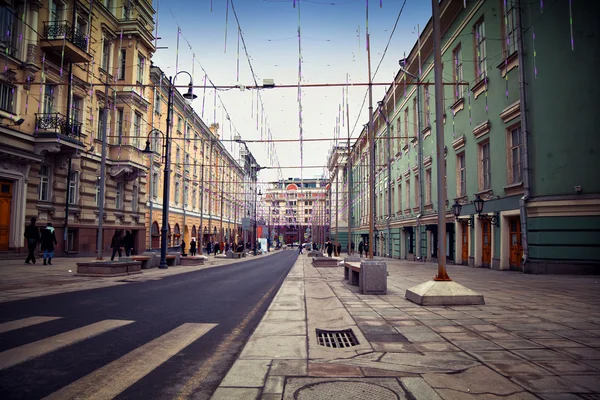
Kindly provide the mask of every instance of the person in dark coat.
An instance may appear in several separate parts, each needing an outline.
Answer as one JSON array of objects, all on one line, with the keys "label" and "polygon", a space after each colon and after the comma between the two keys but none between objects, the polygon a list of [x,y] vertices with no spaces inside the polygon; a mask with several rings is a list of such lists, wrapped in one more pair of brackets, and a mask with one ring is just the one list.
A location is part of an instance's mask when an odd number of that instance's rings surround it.
[{"label": "person in dark coat", "polygon": [[111,261],[114,261],[114,258],[118,251],[119,258],[123,256],[122,255],[121,249],[123,245],[122,240],[122,234],[120,230],[117,230],[113,236],[111,241],[111,245],[112,251]]},{"label": "person in dark coat", "polygon": [[214,246],[214,253],[215,257],[219,252],[220,250],[220,246],[219,242],[216,242]]},{"label": "person in dark coat", "polygon": [[355,244],[352,240],[351,244],[351,248],[350,246],[351,252],[350,254],[353,255],[355,250]]},{"label": "person in dark coat", "polygon": [[196,252],[196,242],[195,238],[193,238],[191,239],[190,248],[190,254],[191,256],[195,256]]},{"label": "person in dark coat", "polygon": [[41,240],[41,248],[44,252],[43,259],[43,265],[52,265],[51,261],[53,257],[54,249],[57,244],[54,227],[53,227],[51,222],[48,222],[46,228],[42,231]]},{"label": "person in dark coat", "polygon": [[326,243],[325,248],[326,246],[326,251],[328,255],[328,257],[332,258],[333,246],[330,240],[329,239]]},{"label": "person in dark coat", "polygon": [[24,235],[25,236],[28,248],[28,255],[25,261],[25,264],[29,264],[31,260],[35,265],[36,261],[35,256],[35,252],[37,245],[40,241],[40,234],[38,229],[36,225],[36,218],[32,216],[30,224],[26,227]]},{"label": "person in dark coat", "polygon": [[340,243],[338,241],[336,245],[337,252],[336,256],[338,256],[338,258],[341,254],[341,247],[342,247]]},{"label": "person in dark coat", "polygon": [[186,245],[185,241],[182,240],[181,245],[181,252],[182,256],[185,256],[186,255],[185,251]]},{"label": "person in dark coat", "polygon": [[125,235],[122,239],[122,244],[125,251],[126,256],[128,257],[131,255],[133,247],[134,247],[134,238],[130,231],[126,231]]},{"label": "person in dark coat", "polygon": [[362,257],[364,249],[364,245],[362,240],[359,242],[358,249],[360,257]]}]

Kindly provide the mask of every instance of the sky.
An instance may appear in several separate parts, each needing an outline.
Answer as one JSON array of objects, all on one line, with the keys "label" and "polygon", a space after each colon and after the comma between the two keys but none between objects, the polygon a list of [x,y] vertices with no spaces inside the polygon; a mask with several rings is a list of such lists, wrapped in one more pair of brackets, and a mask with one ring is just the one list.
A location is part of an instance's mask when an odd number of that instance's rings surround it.
[{"label": "sky", "polygon": [[[269,138],[279,142],[248,142],[248,147],[261,166],[282,168],[268,168],[260,172],[259,181],[268,182],[291,177],[300,178],[329,177],[326,169],[328,154],[338,138],[346,146],[348,133],[345,109],[348,103],[350,136],[356,138],[368,120],[368,99],[363,103],[368,86],[351,87],[352,83],[368,83],[368,60],[366,48],[367,8],[368,3],[368,29],[371,40],[371,63],[373,82],[391,82],[398,71],[398,60],[408,54],[416,42],[418,29],[422,29],[431,16],[430,0],[159,0],[153,0],[157,21],[157,48],[152,61],[169,76],[183,70],[193,75],[195,86],[204,86],[205,73],[207,88],[197,87],[194,93],[199,96],[191,105],[207,125],[217,122],[220,126],[220,136],[228,150],[237,158],[240,146],[230,141],[237,133],[243,140],[257,141]],[[273,79],[276,85],[294,85],[290,88],[261,89],[219,88],[216,92],[211,86],[255,86],[255,80],[261,86],[264,79]],[[373,104],[382,99],[388,86],[373,86]],[[339,84],[333,87],[305,87],[298,93],[299,76],[303,84]],[[176,85],[186,85],[189,81],[185,74],[179,74]],[[329,140],[299,142],[301,133],[304,139],[320,138]],[[345,95],[347,81],[350,85]]]}]

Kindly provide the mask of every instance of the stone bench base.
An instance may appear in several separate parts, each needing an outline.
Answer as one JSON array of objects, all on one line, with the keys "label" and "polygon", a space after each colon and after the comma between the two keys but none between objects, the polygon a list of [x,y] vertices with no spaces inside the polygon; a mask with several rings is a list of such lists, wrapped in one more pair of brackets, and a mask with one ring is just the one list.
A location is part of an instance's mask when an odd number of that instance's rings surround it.
[{"label": "stone bench base", "polygon": [[309,257],[323,257],[323,253],[321,251],[311,250],[310,250],[307,255]]},{"label": "stone bench base", "polygon": [[133,261],[140,261],[141,263],[141,269],[147,269],[151,268],[150,263],[151,257],[149,256],[132,256],[129,258]]},{"label": "stone bench base", "polygon": [[184,256],[180,258],[180,265],[183,266],[193,266],[204,265],[204,261],[205,259],[204,257],[196,256]]},{"label": "stone bench base", "polygon": [[334,258],[324,257],[314,257],[312,261],[312,265],[315,267],[337,267],[338,265],[338,260]]},{"label": "stone bench base", "polygon": [[141,268],[141,261],[95,261],[89,262],[77,263],[77,276],[100,277],[122,276],[142,273]]}]

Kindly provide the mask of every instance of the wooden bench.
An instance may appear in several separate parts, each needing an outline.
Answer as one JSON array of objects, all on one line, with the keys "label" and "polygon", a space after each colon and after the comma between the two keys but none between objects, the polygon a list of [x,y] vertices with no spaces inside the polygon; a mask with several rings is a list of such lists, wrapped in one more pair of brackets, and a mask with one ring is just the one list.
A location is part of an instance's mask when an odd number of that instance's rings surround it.
[{"label": "wooden bench", "polygon": [[151,257],[149,256],[138,255],[134,256],[131,256],[130,258],[135,261],[140,261],[141,263],[141,269],[147,269],[149,268],[148,264]]},{"label": "wooden bench", "polygon": [[166,256],[166,261],[168,266],[175,266],[176,264],[176,255],[172,255],[168,254]]},{"label": "wooden bench", "polygon": [[344,262],[343,267],[344,265],[344,279],[350,280],[350,284],[356,286],[360,286],[360,274],[361,270],[360,263],[356,263]]}]

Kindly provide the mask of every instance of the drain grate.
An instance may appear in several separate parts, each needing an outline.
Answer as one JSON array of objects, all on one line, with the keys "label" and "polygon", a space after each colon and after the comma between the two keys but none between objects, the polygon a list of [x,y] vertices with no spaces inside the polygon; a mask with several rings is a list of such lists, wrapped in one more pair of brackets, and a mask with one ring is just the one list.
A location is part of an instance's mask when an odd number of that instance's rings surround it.
[{"label": "drain grate", "polygon": [[332,331],[326,330],[316,329],[318,344],[322,346],[336,348],[345,348],[355,346],[359,344],[359,343],[355,335],[351,329],[343,330],[338,330]]}]

